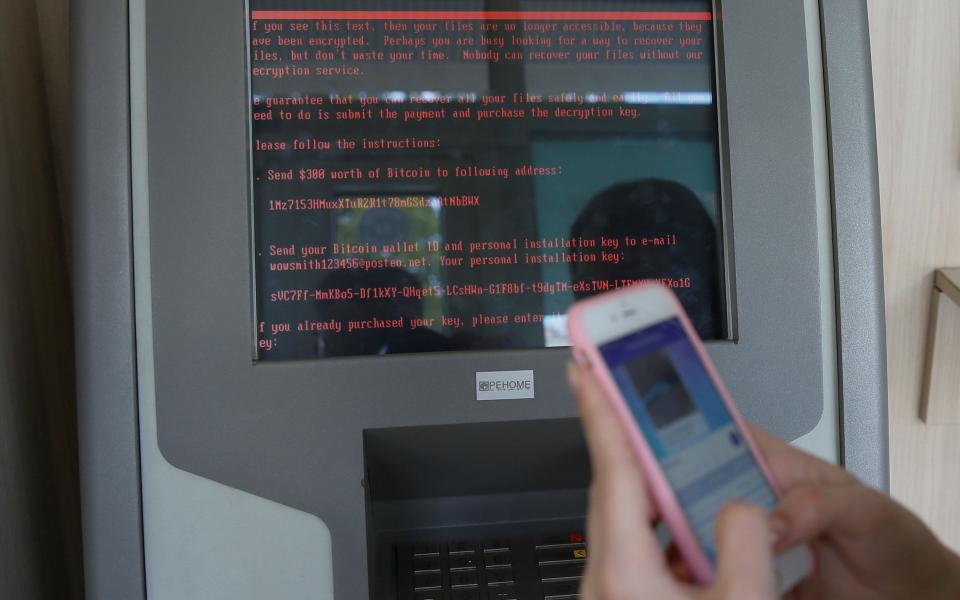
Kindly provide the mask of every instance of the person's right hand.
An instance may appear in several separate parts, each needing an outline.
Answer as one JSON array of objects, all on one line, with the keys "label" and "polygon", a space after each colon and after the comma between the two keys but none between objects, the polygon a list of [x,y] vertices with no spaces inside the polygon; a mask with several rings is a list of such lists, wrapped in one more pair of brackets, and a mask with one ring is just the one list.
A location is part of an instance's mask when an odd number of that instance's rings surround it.
[{"label": "person's right hand", "polygon": [[960,558],[945,547],[917,517],[887,496],[864,485],[840,468],[817,459],[754,427],[752,431],[780,486],[783,494],[780,505],[770,515],[769,527],[778,538],[774,549],[778,552],[802,543],[808,544],[816,556],[815,573],[800,584],[788,597],[796,600],[917,599],[960,599]]}]

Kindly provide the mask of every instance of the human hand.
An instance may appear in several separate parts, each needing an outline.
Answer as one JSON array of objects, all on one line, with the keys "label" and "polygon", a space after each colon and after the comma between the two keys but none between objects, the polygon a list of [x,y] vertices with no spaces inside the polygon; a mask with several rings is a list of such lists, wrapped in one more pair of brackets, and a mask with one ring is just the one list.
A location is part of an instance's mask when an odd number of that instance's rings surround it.
[{"label": "human hand", "polygon": [[960,558],[941,544],[932,532],[915,516],[887,496],[860,483],[846,471],[799,450],[754,426],[750,429],[784,494],[779,505],[765,522],[759,510],[737,505],[722,512],[718,520],[718,577],[713,587],[699,591],[685,583],[690,578],[681,565],[667,563],[654,538],[650,526],[656,515],[649,502],[642,475],[619,419],[589,373],[573,365],[568,374],[580,406],[594,470],[588,519],[590,553],[582,591],[586,599],[623,598],[631,600],[649,598],[690,598],[704,593],[708,598],[749,598],[774,597],[770,553],[764,540],[776,536],[775,551],[780,552],[805,542],[816,555],[816,570],[787,596],[795,600],[844,598],[915,599],[960,598]]},{"label": "human hand", "polygon": [[864,485],[842,469],[796,449],[754,426],[752,432],[783,492],[780,505],[771,514],[770,526],[779,537],[774,549],[781,551],[801,543],[809,544],[816,557],[816,572],[794,589],[789,598],[796,600],[819,599],[917,599],[960,598],[960,559],[941,544],[930,530],[914,515],[887,496]]},{"label": "human hand", "polygon": [[705,588],[696,586],[669,564],[657,541],[652,528],[655,512],[650,502],[641,470],[619,418],[590,373],[575,365],[569,365],[568,378],[578,401],[591,458],[593,472],[587,521],[588,559],[581,588],[581,597],[585,600],[682,600],[693,599],[716,600],[763,600],[776,598],[770,530],[767,517],[759,508],[746,504],[731,504],[720,513],[717,524],[718,567],[714,584]]}]

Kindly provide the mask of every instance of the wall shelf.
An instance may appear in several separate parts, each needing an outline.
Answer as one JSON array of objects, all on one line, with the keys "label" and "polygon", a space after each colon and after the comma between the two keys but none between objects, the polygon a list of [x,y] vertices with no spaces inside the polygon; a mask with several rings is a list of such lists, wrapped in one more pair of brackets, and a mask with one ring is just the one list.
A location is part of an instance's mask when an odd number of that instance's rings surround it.
[{"label": "wall shelf", "polygon": [[926,424],[960,424],[960,267],[940,269],[935,272],[928,329],[924,378],[921,399],[920,417]]}]

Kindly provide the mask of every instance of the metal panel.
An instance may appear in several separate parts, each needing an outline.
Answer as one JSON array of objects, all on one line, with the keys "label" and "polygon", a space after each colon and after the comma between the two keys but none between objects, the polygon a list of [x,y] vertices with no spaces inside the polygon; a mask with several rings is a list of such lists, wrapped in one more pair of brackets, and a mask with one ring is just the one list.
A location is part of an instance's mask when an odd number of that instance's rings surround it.
[{"label": "metal panel", "polygon": [[887,404],[882,254],[878,174],[869,34],[866,0],[822,0],[823,28],[834,205],[841,389],[843,462],[847,469],[872,486],[885,490],[889,488]]},{"label": "metal panel", "polygon": [[145,598],[141,517],[131,261],[127,3],[123,0],[87,0],[72,4],[72,48],[75,103],[73,108],[75,177],[74,267],[79,447],[86,597],[101,600],[133,600]]},{"label": "metal panel", "polygon": [[[93,598],[144,598],[130,269],[127,8],[124,0],[80,1],[73,6],[74,42],[76,194],[75,254],[79,412],[87,595]],[[297,363],[267,367],[270,380],[317,370],[313,415],[294,425],[274,457],[256,457],[256,447],[279,439],[266,433],[248,438],[250,452],[228,454],[227,438],[243,438],[245,424],[270,423],[280,413],[296,414],[304,406],[289,393],[270,399],[267,386],[252,393],[262,404],[238,422],[215,418],[195,423],[210,439],[176,427],[192,413],[177,414],[176,408],[199,395],[207,395],[208,408],[224,417],[236,408],[225,389],[209,383],[198,389],[180,384],[159,388],[160,403],[181,396],[173,405],[161,408],[161,444],[181,467],[310,509],[329,519],[340,554],[356,558],[357,540],[342,539],[360,521],[348,522],[362,503],[358,470],[361,426],[412,423],[407,412],[429,416],[417,422],[456,422],[572,415],[573,409],[562,387],[559,350],[457,356],[397,357],[389,371],[418,385],[429,383],[410,368],[462,374],[471,372],[473,361],[484,368],[537,367],[541,399],[527,407],[481,407],[459,403],[472,392],[468,378],[447,374],[436,402],[374,404],[356,390],[344,394],[336,407],[322,398],[330,374],[340,370],[363,377],[369,360],[333,361],[327,365]],[[823,0],[824,48],[827,66],[836,241],[845,463],[850,470],[877,487],[887,487],[886,403],[879,214],[866,8],[863,1]],[[792,33],[778,34],[777,22],[802,22],[794,3],[781,0],[765,3],[725,0],[727,94],[735,104],[730,114],[734,201],[740,250],[775,247],[776,239],[749,239],[748,228],[765,217],[749,213],[765,195],[794,203],[809,197],[809,108],[801,105],[808,96],[803,86],[781,88],[805,55]],[[743,388],[748,413],[790,438],[807,430],[811,415],[773,415],[762,407],[761,392],[745,393],[750,388],[773,390],[785,372],[778,368],[752,381],[738,378],[732,387]],[[330,407],[335,414],[350,413],[357,422],[355,429],[335,437],[351,441],[347,446],[319,445],[320,450],[340,451],[340,466],[296,443],[333,433],[337,425],[321,418]],[[235,131],[220,130],[225,162],[234,163],[233,148],[242,148],[242,95],[229,95],[226,110]],[[330,498],[325,512],[311,499],[316,481],[283,491],[293,477],[321,473],[324,479],[337,480],[346,489]],[[226,29],[241,25],[235,3],[205,19],[180,21],[200,38],[204,23],[222,23]],[[214,277],[238,290],[247,285],[240,274],[246,255],[218,263]],[[766,184],[755,174],[786,173],[786,153],[802,166],[789,178],[799,186],[792,192]],[[235,344],[248,352],[249,336],[228,328],[207,333],[223,347]],[[789,153],[764,137],[773,123],[795,137],[796,147]],[[785,280],[789,274],[770,268],[737,264],[738,274],[754,270],[754,281]],[[716,346],[713,352],[733,375],[742,371],[733,346]],[[819,368],[786,392],[784,404],[817,387]],[[242,75],[242,47],[212,59]],[[233,229],[242,230],[230,215],[214,244],[230,246]],[[339,586],[361,573],[363,558],[355,566],[337,565]],[[767,64],[781,65],[788,75],[765,80],[757,75]],[[210,360],[209,368],[233,371],[237,363],[225,356]],[[812,229],[802,220],[784,243],[799,240]],[[212,97],[194,100],[202,111],[220,109]],[[819,321],[804,300],[799,313],[808,324]],[[176,371],[158,357],[160,377],[175,377]],[[179,238],[174,221],[156,229]],[[171,332],[160,332],[167,350],[175,348]],[[177,25],[161,18],[152,35],[164,35],[163,26]],[[391,386],[371,384],[366,391],[394,392]],[[187,359],[201,360],[203,353],[183,348]],[[176,256],[163,259],[168,279]],[[740,300],[750,294],[738,276]],[[162,167],[151,176],[164,178],[173,172]],[[799,279],[807,281],[805,250]],[[179,14],[206,14],[199,5]],[[198,461],[193,452],[213,452],[208,459]],[[783,335],[798,334],[798,328],[784,327]],[[245,300],[230,314],[249,309]],[[308,465],[296,475],[293,464]],[[272,472],[268,464],[289,466]],[[168,89],[171,98],[185,90]],[[753,311],[750,300],[739,309]]]}]

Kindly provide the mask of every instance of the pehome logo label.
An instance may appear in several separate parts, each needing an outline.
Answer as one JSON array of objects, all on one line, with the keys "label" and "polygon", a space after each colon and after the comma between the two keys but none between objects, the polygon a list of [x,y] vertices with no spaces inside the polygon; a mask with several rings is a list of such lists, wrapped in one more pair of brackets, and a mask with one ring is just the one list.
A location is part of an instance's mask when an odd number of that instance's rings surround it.
[{"label": "pehome logo label", "polygon": [[532,389],[533,386],[531,381],[527,380],[514,380],[502,381],[493,380],[489,381],[481,381],[479,384],[479,391],[505,391],[528,390]]},{"label": "pehome logo label", "polygon": [[525,399],[534,397],[534,372],[530,370],[517,371],[476,372],[476,388],[477,400]]}]

